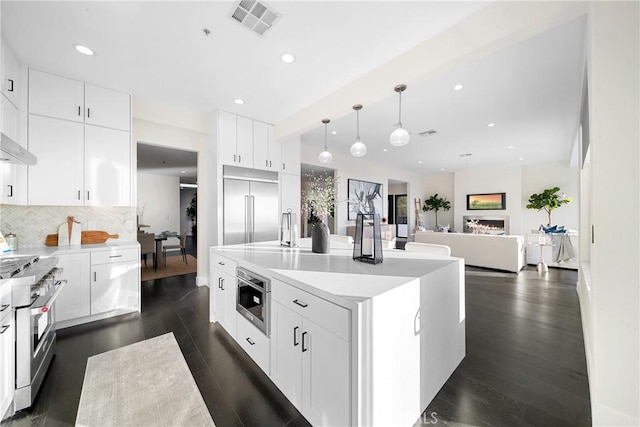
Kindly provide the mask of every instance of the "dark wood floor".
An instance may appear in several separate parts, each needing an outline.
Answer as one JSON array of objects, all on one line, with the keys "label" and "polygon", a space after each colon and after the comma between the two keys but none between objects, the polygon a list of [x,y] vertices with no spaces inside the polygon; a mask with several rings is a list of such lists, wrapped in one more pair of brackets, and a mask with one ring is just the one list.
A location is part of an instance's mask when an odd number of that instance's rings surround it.
[{"label": "dark wood floor", "polygon": [[[529,267],[518,275],[471,268],[467,268],[466,291],[467,356],[427,409],[416,425],[529,426],[591,425],[589,395],[578,302],[575,290],[576,271],[553,270],[541,278],[533,268]],[[96,354],[169,332],[174,333],[206,403],[217,426],[303,426],[308,424],[223,329],[208,322],[209,288],[195,286],[195,274],[142,283],[142,312],[59,331],[57,354],[33,407],[16,415],[7,425],[65,426],[74,424],[87,358]]]}]

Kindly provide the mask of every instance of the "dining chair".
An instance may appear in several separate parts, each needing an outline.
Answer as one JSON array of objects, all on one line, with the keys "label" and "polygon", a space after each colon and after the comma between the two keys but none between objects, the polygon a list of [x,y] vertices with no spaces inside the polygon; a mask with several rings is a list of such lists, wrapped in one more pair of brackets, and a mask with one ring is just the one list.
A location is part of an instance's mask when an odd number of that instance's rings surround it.
[{"label": "dining chair", "polygon": [[187,260],[186,247],[186,239],[187,231],[183,230],[180,236],[180,240],[179,244],[163,245],[163,251],[164,265],[166,269],[167,251],[171,251],[180,250],[184,263],[188,264]]},{"label": "dining chair", "polygon": [[137,238],[140,245],[141,251],[141,255],[144,259],[145,267],[147,264],[147,255],[152,254],[154,264],[155,266],[156,260],[155,246],[154,237],[155,237],[153,233],[138,233]]}]

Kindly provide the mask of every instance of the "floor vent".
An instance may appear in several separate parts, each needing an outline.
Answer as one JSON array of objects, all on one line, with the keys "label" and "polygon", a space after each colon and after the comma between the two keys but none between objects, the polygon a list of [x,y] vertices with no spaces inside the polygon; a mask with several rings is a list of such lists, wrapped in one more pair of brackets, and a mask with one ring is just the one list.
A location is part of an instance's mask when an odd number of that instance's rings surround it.
[{"label": "floor vent", "polygon": [[279,13],[265,3],[254,0],[240,0],[233,8],[230,15],[231,19],[242,25],[258,35],[263,36],[273,25],[279,17]]},{"label": "floor vent", "polygon": [[419,135],[423,137],[427,137],[435,135],[439,133],[438,131],[434,130],[427,130],[429,131],[424,131],[419,133]]}]

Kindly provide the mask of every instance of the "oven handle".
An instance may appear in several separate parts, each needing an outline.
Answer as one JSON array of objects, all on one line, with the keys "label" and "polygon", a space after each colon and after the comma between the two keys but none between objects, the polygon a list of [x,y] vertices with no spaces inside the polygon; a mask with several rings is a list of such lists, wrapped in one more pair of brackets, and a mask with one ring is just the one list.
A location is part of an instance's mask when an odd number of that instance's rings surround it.
[{"label": "oven handle", "polygon": [[258,286],[238,276],[236,276],[236,278],[239,282],[240,281],[258,291],[263,292],[268,292],[266,289]]},{"label": "oven handle", "polygon": [[65,285],[66,285],[67,281],[66,279],[62,279],[57,281],[55,285],[56,289],[44,303],[39,303],[40,297],[31,307],[31,316],[36,315],[40,313],[49,311],[51,310],[51,306]]}]

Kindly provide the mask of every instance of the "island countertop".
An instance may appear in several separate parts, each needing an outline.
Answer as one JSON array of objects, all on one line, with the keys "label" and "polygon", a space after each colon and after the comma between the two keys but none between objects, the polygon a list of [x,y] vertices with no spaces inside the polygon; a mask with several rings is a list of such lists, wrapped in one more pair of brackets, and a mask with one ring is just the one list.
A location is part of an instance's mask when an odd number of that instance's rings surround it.
[{"label": "island countertop", "polygon": [[374,264],[352,260],[352,245],[341,244],[332,247],[329,254],[313,253],[310,248],[310,242],[301,238],[300,247],[281,247],[277,241],[212,247],[212,250],[237,262],[239,266],[269,277],[279,277],[285,281],[340,305],[348,306],[369,299],[403,285],[412,280],[425,276],[453,263],[463,263],[460,258],[435,256],[401,250],[387,249],[383,251],[383,263]]}]

